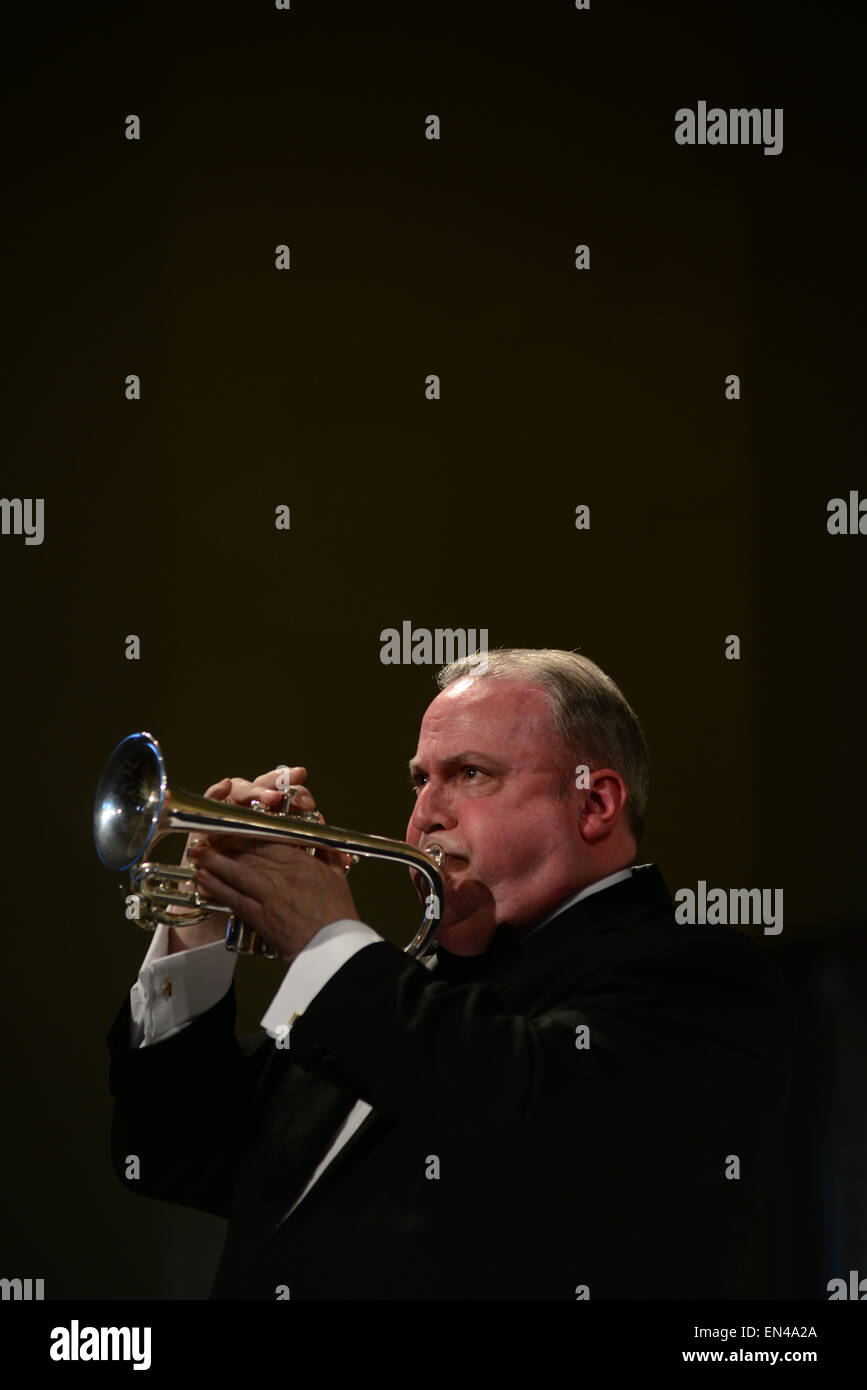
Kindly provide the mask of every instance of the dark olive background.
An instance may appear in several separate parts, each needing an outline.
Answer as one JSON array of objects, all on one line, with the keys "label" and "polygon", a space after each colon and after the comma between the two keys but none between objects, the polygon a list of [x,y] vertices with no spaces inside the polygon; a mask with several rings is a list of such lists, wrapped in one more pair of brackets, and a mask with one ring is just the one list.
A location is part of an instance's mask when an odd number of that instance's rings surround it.
[{"label": "dark olive background", "polygon": [[[199,4],[44,6],[16,18],[7,39],[6,378],[4,495],[45,497],[45,544],[0,539],[4,602],[4,1114],[3,1276],[45,1277],[48,1297],[204,1297],[223,1230],[213,1219],[128,1197],[109,1168],[105,1036],[148,944],[123,918],[117,886],[92,851],[92,794],[107,753],[124,734],[147,727],[163,741],[171,783],[198,792],[213,780],[303,760],[325,815],[338,824],[403,837],[410,802],[405,770],[433,684],[433,668],[382,665],[379,631],[391,626],[487,628],[489,644],[581,648],[616,678],[641,717],[654,759],[646,858],[658,861],[670,884],[783,887],[785,932],[759,941],[802,990],[804,1031],[795,1104],[780,1136],[777,1177],[744,1287],[762,1296],[824,1298],[825,1280],[867,1259],[865,1077],[863,596],[867,539],[826,534],[827,499],[866,489],[861,422],[862,119],[858,100],[863,24],[854,5],[678,3],[457,3]],[[703,99],[711,105],[784,107],[784,149],[676,146],[673,112]],[[415,896],[401,871],[364,864],[352,876],[361,915],[399,942],[417,922]],[[241,1025],[254,1028],[282,972],[248,960],[238,966]],[[591,271],[572,268],[576,243],[590,243]],[[292,271],[274,270],[274,246],[291,245]],[[141,402],[123,399],[129,372],[142,376]],[[724,400],[726,374],[741,375],[742,400]],[[142,141],[124,140],[124,117],[141,116]],[[442,400],[425,400],[426,374],[441,375]],[[291,531],[274,529],[274,507],[291,506]],[[591,506],[591,531],[574,530],[577,504]],[[423,138],[428,113],[441,116],[442,139]],[[125,660],[124,638],[141,636],[141,661]],[[741,636],[742,660],[723,658],[729,633]]]}]

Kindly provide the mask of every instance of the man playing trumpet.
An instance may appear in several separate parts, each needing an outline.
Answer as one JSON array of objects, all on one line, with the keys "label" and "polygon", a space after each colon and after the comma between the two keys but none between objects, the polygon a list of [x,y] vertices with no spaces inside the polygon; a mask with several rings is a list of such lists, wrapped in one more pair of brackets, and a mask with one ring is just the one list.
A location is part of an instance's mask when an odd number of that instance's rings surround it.
[{"label": "man playing trumpet", "polygon": [[[290,967],[253,1040],[234,1037],[233,957],[224,951],[225,916],[182,929],[159,927],[136,985],[111,1033],[115,1168],[123,1179],[125,1154],[142,1157],[136,1191],[227,1217],[227,1239],[213,1291],[215,1298],[712,1298],[730,1295],[756,1207],[759,1167],[774,1109],[786,1087],[787,996],[783,982],[750,940],[728,928],[678,925],[659,869],[636,862],[647,800],[647,751],[638,720],[614,682],[586,658],[562,651],[491,652],[483,674],[467,658],[443,669],[410,766],[415,798],[405,837],[419,849],[442,846],[445,903],[435,951],[415,961],[357,918],[343,855],[218,833],[191,837],[189,853],[202,897],[230,908]],[[304,767],[274,769],[252,781],[224,778],[206,796],[277,809],[290,785],[293,811],[315,810]]]}]

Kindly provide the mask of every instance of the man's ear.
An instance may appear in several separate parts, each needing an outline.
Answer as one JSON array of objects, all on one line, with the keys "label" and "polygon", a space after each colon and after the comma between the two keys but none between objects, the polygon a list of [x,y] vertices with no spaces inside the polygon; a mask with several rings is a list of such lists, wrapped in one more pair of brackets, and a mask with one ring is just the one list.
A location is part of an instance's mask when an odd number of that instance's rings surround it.
[{"label": "man's ear", "polygon": [[579,822],[583,837],[592,843],[610,835],[625,816],[628,795],[625,783],[621,775],[610,767],[591,771],[588,777],[589,784],[579,814]]}]

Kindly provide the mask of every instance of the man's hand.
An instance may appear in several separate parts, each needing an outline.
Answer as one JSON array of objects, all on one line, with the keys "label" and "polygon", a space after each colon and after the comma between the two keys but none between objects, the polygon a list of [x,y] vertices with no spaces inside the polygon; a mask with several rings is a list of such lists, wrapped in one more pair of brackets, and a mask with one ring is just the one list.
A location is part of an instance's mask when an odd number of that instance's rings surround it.
[{"label": "man's hand", "polygon": [[200,893],[206,898],[229,906],[247,926],[258,931],[281,959],[289,965],[323,926],[342,918],[357,919],[357,911],[346,881],[346,856],[318,849],[315,857],[308,855],[303,847],[272,840],[259,840],[244,836],[215,833],[193,846],[191,854]]},{"label": "man's hand", "polygon": [[[280,808],[284,792],[277,784],[279,778],[283,787],[290,783],[295,789],[292,805],[293,811],[300,813],[315,810],[315,801],[309,790],[302,784],[307,775],[307,768],[297,767],[274,769],[256,778],[254,783],[242,778],[225,778],[209,787],[204,794],[208,798],[224,802],[228,805],[248,806],[252,800],[259,800],[269,809]],[[171,928],[169,935],[169,954],[224,940],[228,923],[228,914],[212,913],[201,922],[181,929]],[[199,831],[189,836],[181,862],[184,866],[192,864],[191,853],[195,845],[207,838]],[[171,906],[166,911],[182,920],[188,910],[178,906]]]}]

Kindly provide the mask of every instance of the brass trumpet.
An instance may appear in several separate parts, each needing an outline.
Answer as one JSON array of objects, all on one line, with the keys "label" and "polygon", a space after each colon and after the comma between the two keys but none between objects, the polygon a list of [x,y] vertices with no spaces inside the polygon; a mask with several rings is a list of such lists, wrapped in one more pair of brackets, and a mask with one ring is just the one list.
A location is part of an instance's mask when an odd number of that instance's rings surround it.
[{"label": "brass trumpet", "polygon": [[[244,925],[228,907],[202,899],[195,887],[195,870],[181,865],[159,865],[144,858],[162,836],[177,831],[214,831],[273,839],[401,863],[420,872],[428,888],[422,925],[404,951],[414,958],[421,956],[429,944],[441,915],[443,884],[439,871],[446,853],[436,844],[422,851],[401,841],[355,832],[320,823],[316,812],[294,816],[287,808],[291,797],[284,798],[284,812],[277,813],[236,806],[168,787],[164,757],[158,740],[145,730],[122,739],[108,759],[97,787],[94,808],[94,837],[98,858],[113,872],[130,872],[131,895],[127,900],[127,915],[149,931],[163,923],[179,928],[197,923],[213,912],[229,912],[225,948],[240,954],[274,956],[258,933]],[[163,909],[176,904],[192,910],[176,915]]]}]

